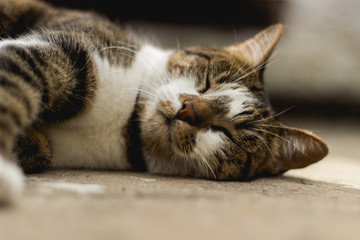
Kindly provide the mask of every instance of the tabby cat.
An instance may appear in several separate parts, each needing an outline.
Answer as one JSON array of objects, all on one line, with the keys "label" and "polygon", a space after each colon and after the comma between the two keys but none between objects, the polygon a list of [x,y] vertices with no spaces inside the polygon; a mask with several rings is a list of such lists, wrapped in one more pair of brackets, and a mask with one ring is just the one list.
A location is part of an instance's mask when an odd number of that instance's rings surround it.
[{"label": "tabby cat", "polygon": [[265,98],[262,76],[265,64],[280,38],[284,27],[280,24],[272,25],[245,42],[222,48],[200,46],[177,50],[164,50],[143,42],[106,19],[93,13],[54,8],[43,2],[32,0],[0,0],[0,200],[11,201],[18,197],[24,186],[23,172],[28,173],[42,172],[50,167],[146,171],[157,174],[188,176],[219,180],[246,180],[259,176],[280,174],[292,168],[301,168],[318,161],[328,153],[327,145],[319,138],[310,132],[286,126],[278,121]]}]

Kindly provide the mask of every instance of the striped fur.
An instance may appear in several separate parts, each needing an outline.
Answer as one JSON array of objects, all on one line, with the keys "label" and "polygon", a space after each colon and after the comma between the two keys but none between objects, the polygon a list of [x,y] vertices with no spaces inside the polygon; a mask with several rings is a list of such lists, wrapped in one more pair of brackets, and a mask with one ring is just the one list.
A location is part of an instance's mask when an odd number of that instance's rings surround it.
[{"label": "striped fur", "polygon": [[[155,173],[192,176],[213,179],[232,179],[243,180],[264,174],[277,174],[292,168],[304,167],[323,158],[327,152],[326,144],[309,132],[285,126],[278,122],[265,99],[262,78],[262,68],[282,34],[282,25],[273,25],[246,42],[223,49],[211,47],[194,47],[177,51],[167,51],[136,41],[134,37],[106,19],[93,13],[58,9],[36,0],[0,0],[0,7],[0,117],[0,200],[19,192],[17,187],[10,187],[22,177],[9,160],[14,155],[25,172],[40,172],[51,166],[62,167],[149,171]],[[6,171],[13,172],[12,177],[1,173]]]}]

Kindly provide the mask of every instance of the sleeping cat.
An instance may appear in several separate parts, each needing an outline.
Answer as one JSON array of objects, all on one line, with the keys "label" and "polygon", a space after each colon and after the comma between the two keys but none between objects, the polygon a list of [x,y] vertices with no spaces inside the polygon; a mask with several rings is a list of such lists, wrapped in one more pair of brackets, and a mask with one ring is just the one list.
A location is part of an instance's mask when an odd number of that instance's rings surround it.
[{"label": "sleeping cat", "polygon": [[146,171],[156,174],[187,176],[218,180],[246,180],[259,176],[280,174],[290,169],[304,167],[322,159],[328,152],[326,144],[318,137],[307,131],[286,126],[278,121],[265,98],[262,76],[265,64],[280,38],[284,27],[280,24],[272,25],[245,42],[222,48],[202,46],[176,50],[164,50],[145,43],[106,19],[93,13],[53,8],[45,3],[33,0],[0,0],[0,121],[0,200],[11,201],[17,198],[23,189],[24,179],[20,166],[25,173],[41,172],[51,167]]}]

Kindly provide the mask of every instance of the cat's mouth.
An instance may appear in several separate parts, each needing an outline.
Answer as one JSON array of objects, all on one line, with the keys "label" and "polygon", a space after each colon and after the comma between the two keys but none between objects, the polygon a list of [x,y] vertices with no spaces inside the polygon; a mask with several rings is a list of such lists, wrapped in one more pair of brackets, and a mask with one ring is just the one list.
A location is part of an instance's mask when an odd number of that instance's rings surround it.
[{"label": "cat's mouth", "polygon": [[159,101],[157,107],[157,111],[163,120],[164,127],[167,129],[168,135],[168,139],[173,151],[178,155],[185,156],[191,153],[195,147],[196,141],[195,139],[197,130],[191,124],[192,121],[195,121],[195,116],[193,112],[191,112],[191,106],[187,103],[183,104],[179,110],[169,101]]},{"label": "cat's mouth", "polygon": [[166,124],[170,125],[170,124],[174,119],[175,121],[176,111],[177,113],[176,109],[170,101],[159,101],[159,102],[157,105],[157,112],[164,120]]}]

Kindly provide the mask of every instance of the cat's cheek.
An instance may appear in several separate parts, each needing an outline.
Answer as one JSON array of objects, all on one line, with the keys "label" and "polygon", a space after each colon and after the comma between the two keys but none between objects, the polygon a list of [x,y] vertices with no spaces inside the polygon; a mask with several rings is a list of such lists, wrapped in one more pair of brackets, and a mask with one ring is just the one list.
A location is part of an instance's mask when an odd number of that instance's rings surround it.
[{"label": "cat's cheek", "polygon": [[170,124],[170,123],[174,118],[178,110],[178,108],[175,108],[173,103],[170,101],[169,100],[165,101],[160,100],[157,105],[157,112],[163,117],[166,124]]},{"label": "cat's cheek", "polygon": [[225,141],[223,134],[210,130],[206,130],[208,131],[199,131],[196,136],[196,146],[194,150],[194,157],[199,157],[207,159],[210,158],[216,154],[217,152],[222,151]]},{"label": "cat's cheek", "polygon": [[150,117],[144,121],[143,125],[142,134],[144,136],[144,140],[152,145],[157,145],[161,146],[168,141],[168,134],[167,134],[169,130],[166,124],[164,124],[164,119],[160,116],[156,114],[155,114]]},{"label": "cat's cheek", "polygon": [[185,122],[178,120],[177,120],[172,123],[170,137],[172,147],[175,153],[181,156],[185,157],[190,155],[193,151],[196,145],[196,131],[194,127],[189,125]]}]

